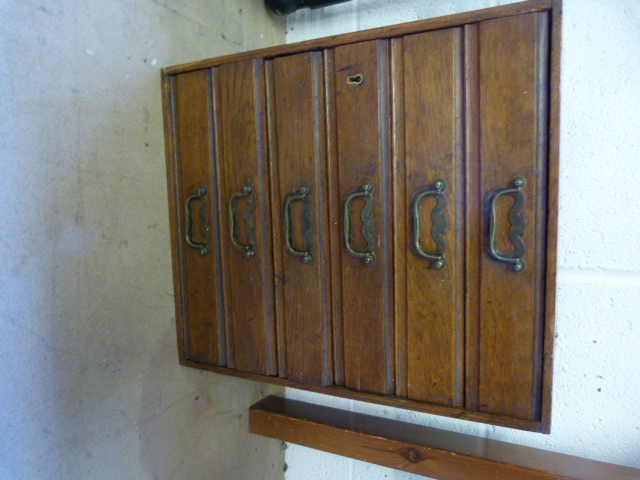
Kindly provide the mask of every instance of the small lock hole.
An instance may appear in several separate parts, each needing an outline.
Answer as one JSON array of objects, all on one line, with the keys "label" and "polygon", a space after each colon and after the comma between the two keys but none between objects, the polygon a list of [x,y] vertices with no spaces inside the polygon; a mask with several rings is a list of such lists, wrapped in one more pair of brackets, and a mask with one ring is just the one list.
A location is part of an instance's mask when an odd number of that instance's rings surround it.
[{"label": "small lock hole", "polygon": [[358,85],[362,83],[363,82],[363,78],[362,74],[356,74],[358,75],[351,76],[347,78],[347,84],[350,85]]}]

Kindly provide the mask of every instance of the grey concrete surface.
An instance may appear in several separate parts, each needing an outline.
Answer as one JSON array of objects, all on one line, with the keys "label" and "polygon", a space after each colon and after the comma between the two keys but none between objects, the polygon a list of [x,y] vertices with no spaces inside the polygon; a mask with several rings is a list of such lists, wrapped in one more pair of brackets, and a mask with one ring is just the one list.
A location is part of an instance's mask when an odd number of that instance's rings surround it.
[{"label": "grey concrete surface", "polygon": [[278,442],[247,433],[247,406],[276,388],[179,367],[175,335],[160,86],[160,67],[284,42],[284,22],[264,10],[261,0],[112,0],[83,2],[72,0],[0,0],[0,293],[0,479],[117,479],[246,480],[283,478],[284,453]]}]

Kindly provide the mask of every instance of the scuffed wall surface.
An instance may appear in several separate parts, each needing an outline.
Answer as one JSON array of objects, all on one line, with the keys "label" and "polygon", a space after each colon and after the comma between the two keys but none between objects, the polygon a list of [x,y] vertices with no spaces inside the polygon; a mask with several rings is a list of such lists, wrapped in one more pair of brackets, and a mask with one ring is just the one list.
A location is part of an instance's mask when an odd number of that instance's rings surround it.
[{"label": "scuffed wall surface", "polygon": [[[640,2],[564,0],[562,67],[560,218],[556,356],[555,361],[552,430],[550,435],[534,434],[316,395],[288,389],[288,397],[455,431],[493,438],[628,466],[640,467],[640,411],[637,406],[640,392],[640,250],[637,246],[640,235],[640,193],[634,182],[640,175],[638,156],[640,124],[640,92],[636,80],[640,75]],[[335,34],[490,7],[514,2],[485,0],[438,1],[434,0],[355,0],[317,11],[302,10],[287,18],[287,43]],[[421,477],[291,445],[287,451],[287,480],[332,480],[379,479],[416,480]]]},{"label": "scuffed wall surface", "polygon": [[247,434],[247,407],[275,388],[206,373],[178,366],[175,335],[160,86],[160,67],[284,42],[284,22],[265,12],[261,0],[115,0],[80,2],[74,0],[0,1],[0,234],[0,479],[76,479],[182,479],[282,479],[283,454],[278,442]]}]

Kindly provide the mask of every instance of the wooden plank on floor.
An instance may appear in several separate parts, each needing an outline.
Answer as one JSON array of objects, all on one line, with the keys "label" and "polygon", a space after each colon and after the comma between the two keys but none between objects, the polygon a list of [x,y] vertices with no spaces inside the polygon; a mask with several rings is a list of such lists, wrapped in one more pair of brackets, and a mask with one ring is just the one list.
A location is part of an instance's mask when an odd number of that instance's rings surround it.
[{"label": "wooden plank on floor", "polygon": [[640,480],[640,470],[633,468],[482,438],[331,408],[270,396],[250,407],[250,432],[360,460],[441,480],[504,480],[508,479],[535,480]]}]

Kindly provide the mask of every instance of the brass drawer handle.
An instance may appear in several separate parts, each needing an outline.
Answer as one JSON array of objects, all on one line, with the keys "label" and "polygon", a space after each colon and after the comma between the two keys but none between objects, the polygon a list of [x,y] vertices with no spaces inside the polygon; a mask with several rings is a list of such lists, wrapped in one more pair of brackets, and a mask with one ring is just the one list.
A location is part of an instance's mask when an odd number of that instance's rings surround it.
[{"label": "brass drawer handle", "polygon": [[[247,258],[251,258],[256,255],[255,244],[255,218],[254,213],[253,190],[251,186],[245,186],[242,191],[231,196],[229,203],[230,233],[232,245],[237,249],[245,253]],[[245,213],[245,231],[250,243],[246,245],[241,244],[238,239],[237,202],[244,197],[247,202]]]},{"label": "brass drawer handle", "polygon": [[[358,258],[362,258],[366,265],[374,265],[376,258],[374,251],[374,241],[373,237],[374,229],[374,219],[372,211],[373,207],[373,196],[374,186],[372,182],[367,182],[360,188],[350,192],[345,196],[343,209],[344,235],[345,248],[350,255]],[[365,198],[366,202],[361,214],[362,224],[362,235],[367,244],[366,250],[360,250],[353,247],[353,237],[352,232],[353,228],[352,209],[352,201],[360,197]]]},{"label": "brass drawer handle", "polygon": [[[435,268],[442,269],[446,264],[446,260],[444,256],[446,249],[446,244],[443,237],[446,229],[446,218],[443,212],[446,205],[446,199],[444,193],[446,189],[446,181],[439,179],[430,187],[425,187],[418,190],[414,193],[411,199],[411,209],[413,220],[413,245],[414,251],[418,257],[433,261]],[[425,251],[422,247],[422,239],[421,235],[422,225],[422,217],[421,213],[422,207],[421,200],[429,196],[434,197],[437,203],[432,212],[432,216],[433,226],[431,231],[434,240],[437,246],[436,250],[429,252]]]},{"label": "brass drawer handle", "polygon": [[[303,263],[313,263],[312,246],[312,242],[310,237],[312,225],[310,215],[311,203],[308,198],[310,191],[310,187],[302,186],[300,190],[286,196],[284,204],[285,247],[288,253],[294,256],[302,258]],[[302,233],[307,245],[307,251],[294,248],[292,213],[292,203],[296,201],[302,201],[304,206],[302,214]]]},{"label": "brass drawer handle", "polygon": [[195,200],[202,200],[206,197],[207,191],[206,187],[202,186],[194,193],[188,196],[185,203],[186,217],[186,242],[188,246],[199,250],[200,255],[206,255],[210,253],[209,245],[206,243],[207,239],[208,225],[206,213],[206,202],[203,202],[200,212],[200,228],[201,232],[205,238],[205,243],[198,243],[194,241],[192,205]]},{"label": "brass drawer handle", "polygon": [[[498,262],[511,264],[514,271],[518,273],[525,271],[526,266],[524,259],[526,248],[522,239],[526,225],[526,219],[523,212],[525,201],[523,190],[526,182],[524,178],[520,176],[516,176],[509,185],[497,187],[489,191],[485,197],[485,208],[488,219],[488,229],[487,252],[490,258]],[[515,252],[511,254],[504,254],[499,251],[497,245],[497,217],[496,208],[497,200],[504,195],[508,195],[513,197],[515,201],[509,213],[509,221],[511,225],[509,229],[509,238],[515,248]]]}]

